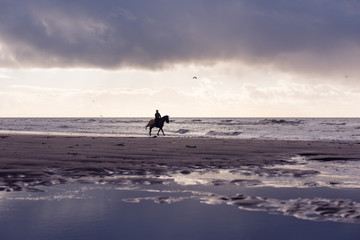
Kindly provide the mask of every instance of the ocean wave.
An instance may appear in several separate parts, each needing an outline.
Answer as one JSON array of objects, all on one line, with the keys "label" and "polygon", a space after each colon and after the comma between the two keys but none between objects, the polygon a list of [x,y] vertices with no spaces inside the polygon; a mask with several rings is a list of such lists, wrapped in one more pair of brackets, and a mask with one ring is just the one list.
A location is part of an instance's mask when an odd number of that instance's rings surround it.
[{"label": "ocean wave", "polygon": [[225,120],[221,120],[221,122],[225,123],[229,123],[234,121],[231,119],[227,119]]},{"label": "ocean wave", "polygon": [[259,122],[259,123],[265,125],[269,124],[273,125],[275,124],[288,125],[286,124],[291,125],[296,125],[303,124],[303,120],[293,120],[277,119],[265,119],[260,121]]},{"label": "ocean wave", "polygon": [[[141,120],[137,119],[136,119],[130,119],[126,120],[116,120],[111,122],[118,123],[143,123],[147,121],[142,119]],[[150,121],[150,118],[149,119]]]},{"label": "ocean wave", "polygon": [[174,133],[183,134],[187,133],[191,130],[186,129],[180,129]]},{"label": "ocean wave", "polygon": [[206,133],[206,135],[211,136],[237,136],[243,133],[241,132],[236,131],[234,132],[222,132],[212,131],[208,131],[210,132]]},{"label": "ocean wave", "polygon": [[[93,118],[78,118],[74,119],[62,119],[62,121],[56,121],[59,122],[68,122],[68,121],[73,123],[76,124],[86,124],[94,122],[98,121],[97,120]],[[53,123],[57,122],[53,120],[52,120]]]},{"label": "ocean wave", "polygon": [[229,126],[242,125],[245,123],[229,119],[224,119],[217,123],[217,125],[224,125]]},{"label": "ocean wave", "polygon": [[[199,136],[232,138],[236,137],[241,138],[293,139],[314,140],[328,139],[358,141],[360,132],[360,118],[330,118],[326,119],[322,118],[223,118],[204,118],[197,117],[193,118],[179,118],[171,119],[171,123],[164,126],[164,131],[179,136]],[[101,118],[93,117],[90,118],[0,118],[0,130],[4,132],[7,131],[35,132],[65,133],[73,134],[81,131],[90,134],[134,135],[138,136],[147,134],[144,127],[151,117],[143,118]]]},{"label": "ocean wave", "polygon": [[347,124],[344,122],[338,123],[328,122],[319,123],[322,125],[335,126],[343,126]]}]

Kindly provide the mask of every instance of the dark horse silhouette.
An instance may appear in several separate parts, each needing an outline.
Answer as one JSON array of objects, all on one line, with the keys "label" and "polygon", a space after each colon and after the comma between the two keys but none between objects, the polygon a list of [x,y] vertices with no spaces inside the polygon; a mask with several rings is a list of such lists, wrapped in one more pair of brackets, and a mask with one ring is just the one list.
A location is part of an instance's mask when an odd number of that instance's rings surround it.
[{"label": "dark horse silhouette", "polygon": [[151,135],[152,128],[156,127],[160,129],[159,130],[157,134],[158,136],[160,131],[162,131],[163,135],[165,135],[165,134],[162,128],[163,128],[164,124],[164,122],[169,123],[169,116],[167,115],[159,119],[157,126],[155,123],[155,119],[151,119],[146,126],[147,127],[145,128],[150,127],[149,129],[149,133],[150,137]]}]

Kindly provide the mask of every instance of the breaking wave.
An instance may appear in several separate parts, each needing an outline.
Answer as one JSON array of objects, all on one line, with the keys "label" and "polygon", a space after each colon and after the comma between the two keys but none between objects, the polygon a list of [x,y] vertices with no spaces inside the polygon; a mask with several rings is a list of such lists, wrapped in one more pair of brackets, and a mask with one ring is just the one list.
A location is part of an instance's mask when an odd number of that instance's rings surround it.
[{"label": "breaking wave", "polygon": [[220,132],[214,131],[210,131],[205,134],[208,136],[237,136],[241,134],[243,133],[241,132],[236,131],[234,132]]},{"label": "breaking wave", "polygon": [[336,126],[343,126],[347,124],[345,122],[337,123],[330,122],[326,122],[324,123],[320,123],[321,125]]},{"label": "breaking wave", "polygon": [[[264,139],[311,140],[342,140],[359,141],[360,131],[360,118],[252,118],[171,118],[169,124],[164,124],[164,130],[167,135],[179,136],[183,135],[191,137],[214,137],[225,138],[230,137]],[[144,127],[148,122],[151,117],[141,118],[113,118],[99,117],[96,118],[0,118],[0,130],[2,133],[11,132],[39,133],[64,134],[75,135],[81,133],[92,135],[115,136],[147,136],[149,132],[144,130]]]},{"label": "breaking wave", "polygon": [[179,130],[174,133],[182,134],[185,134],[189,132],[191,130],[185,129],[179,129]]},{"label": "breaking wave", "polygon": [[259,121],[260,124],[264,124],[265,125],[270,124],[274,125],[272,124],[278,124],[287,125],[285,124],[294,125],[298,125],[303,123],[303,120],[293,120],[277,119],[266,119]]}]

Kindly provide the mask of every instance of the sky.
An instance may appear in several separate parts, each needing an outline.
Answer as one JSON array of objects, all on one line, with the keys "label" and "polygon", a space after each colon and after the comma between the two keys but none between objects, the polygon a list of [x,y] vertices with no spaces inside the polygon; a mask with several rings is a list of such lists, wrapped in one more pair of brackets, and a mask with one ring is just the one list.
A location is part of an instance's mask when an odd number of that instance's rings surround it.
[{"label": "sky", "polygon": [[360,0],[354,0],[190,0],[22,0],[0,0],[0,117],[142,117],[153,116],[157,108],[162,115],[166,114],[175,117],[360,117],[360,30]]}]

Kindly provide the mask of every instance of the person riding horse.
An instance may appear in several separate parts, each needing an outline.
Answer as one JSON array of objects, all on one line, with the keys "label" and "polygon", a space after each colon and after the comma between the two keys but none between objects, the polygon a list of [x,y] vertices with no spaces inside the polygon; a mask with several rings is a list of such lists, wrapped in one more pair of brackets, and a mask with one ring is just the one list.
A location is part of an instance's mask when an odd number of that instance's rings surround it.
[{"label": "person riding horse", "polygon": [[164,136],[165,134],[163,130],[164,122],[169,123],[169,116],[167,115],[160,117],[160,113],[157,111],[155,115],[155,119],[151,119],[145,127],[145,128],[150,127],[149,131],[149,135],[151,135],[151,132],[152,128],[156,127],[160,129],[159,130],[157,133],[158,136],[161,130]]}]

